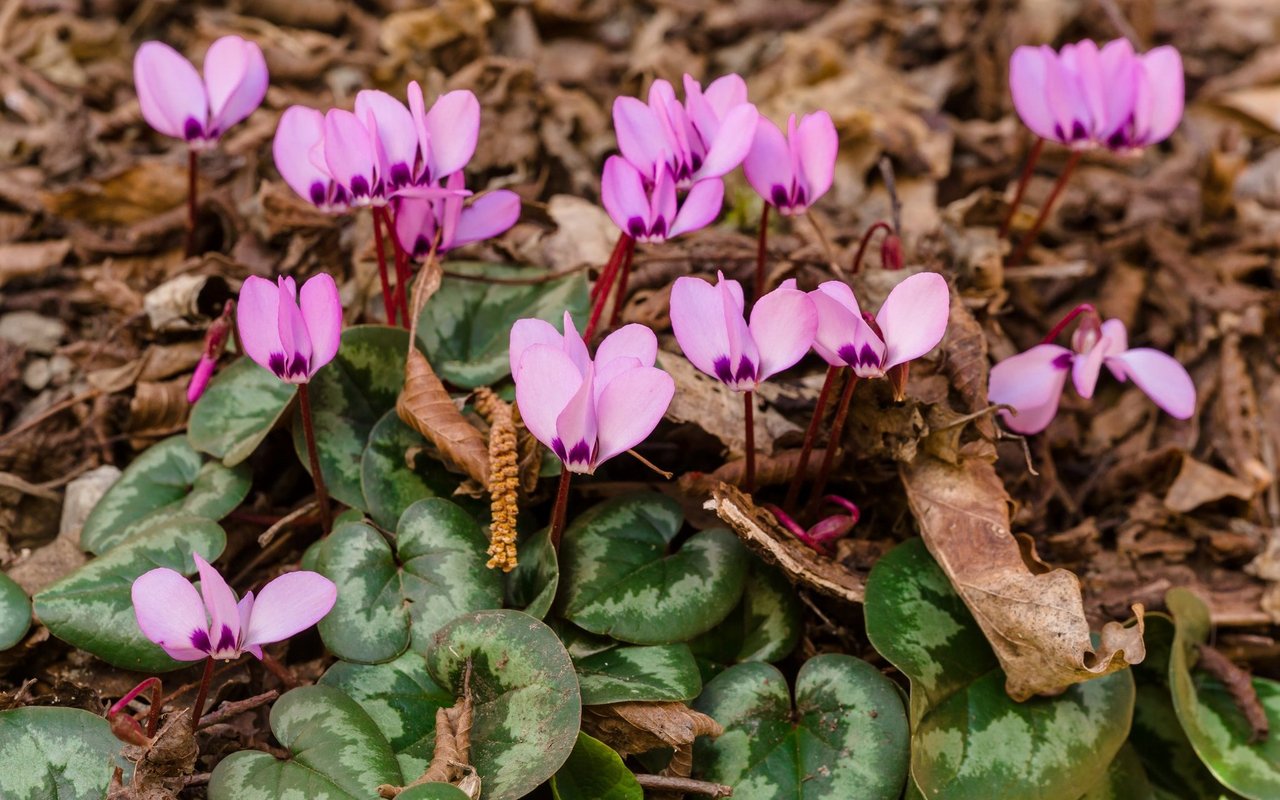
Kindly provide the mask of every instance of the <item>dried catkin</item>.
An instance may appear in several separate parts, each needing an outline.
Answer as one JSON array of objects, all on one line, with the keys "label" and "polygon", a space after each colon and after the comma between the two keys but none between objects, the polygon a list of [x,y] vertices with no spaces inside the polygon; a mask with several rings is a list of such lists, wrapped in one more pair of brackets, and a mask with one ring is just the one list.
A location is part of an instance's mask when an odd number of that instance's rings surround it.
[{"label": "dried catkin", "polygon": [[476,390],[475,407],[478,413],[490,423],[489,442],[489,489],[491,497],[490,556],[487,566],[509,572],[517,566],[516,532],[518,509],[519,471],[516,427],[513,419],[511,406],[486,387]]}]

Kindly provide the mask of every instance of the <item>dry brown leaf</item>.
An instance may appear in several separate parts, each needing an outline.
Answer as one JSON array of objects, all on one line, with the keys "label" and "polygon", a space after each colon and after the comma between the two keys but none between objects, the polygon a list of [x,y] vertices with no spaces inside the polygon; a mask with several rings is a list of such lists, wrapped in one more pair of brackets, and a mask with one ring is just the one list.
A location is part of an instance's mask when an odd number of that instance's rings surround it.
[{"label": "dry brown leaf", "polygon": [[[734,486],[742,485],[745,474],[745,459],[737,459],[726,463],[710,473],[691,472],[682,474],[677,480],[677,486],[683,492],[701,501],[712,494],[717,484],[722,482]],[[792,480],[798,469],[801,452],[798,448],[779,452],[774,456],[756,456],[755,486],[759,487],[785,484]],[[818,476],[826,452],[824,447],[812,450],[806,469],[805,480],[813,480]]]},{"label": "dry brown leaf", "polygon": [[1092,646],[1078,578],[1064,569],[1034,575],[1025,562],[1010,529],[1009,498],[993,466],[988,460],[971,458],[956,467],[930,456],[900,467],[910,506],[928,549],[952,581],[991,644],[1005,672],[1007,693],[1018,702],[1037,695],[1056,695],[1072,684],[1125,668],[1145,659],[1141,605],[1134,606],[1138,624],[1130,628],[1114,622],[1104,625],[1098,650]]},{"label": "dry brown leaf", "polygon": [[[743,395],[727,390],[722,383],[702,373],[682,356],[659,350],[656,365],[672,376],[676,385],[675,395],[666,413],[666,418],[679,423],[693,423],[721,441],[733,456],[741,456],[745,451]],[[755,415],[755,444],[758,452],[768,454],[773,452],[775,441],[785,433],[802,433],[801,428],[773,409],[761,406],[760,400],[768,401],[774,388],[766,384],[757,393]]]},{"label": "dry brown leaf", "polygon": [[13,279],[33,277],[61,264],[71,249],[71,242],[66,239],[59,239],[34,242],[25,242],[0,245],[0,288]]},{"label": "dry brown leaf", "polygon": [[1186,513],[1206,504],[1228,497],[1233,497],[1246,501],[1251,500],[1256,494],[1255,487],[1244,481],[1187,456],[1183,460],[1178,474],[1164,497],[1164,505],[1173,511]]},{"label": "dry brown leaf", "polygon": [[487,0],[444,0],[431,6],[393,13],[382,21],[380,38],[384,49],[393,54],[408,56],[417,52],[427,51],[462,37],[477,37],[483,35],[486,24],[496,15],[492,6]]},{"label": "dry brown leaf", "polygon": [[56,193],[45,193],[41,198],[46,210],[51,214],[88,223],[125,226],[144,222],[183,204],[187,190],[185,168],[176,161],[151,159],[139,161],[100,180],[90,180]]}]

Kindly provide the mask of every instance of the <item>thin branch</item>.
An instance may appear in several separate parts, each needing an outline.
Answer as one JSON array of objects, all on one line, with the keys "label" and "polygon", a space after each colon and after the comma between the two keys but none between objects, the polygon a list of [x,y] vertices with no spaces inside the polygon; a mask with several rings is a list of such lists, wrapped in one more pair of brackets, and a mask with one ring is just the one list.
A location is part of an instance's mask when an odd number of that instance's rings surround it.
[{"label": "thin branch", "polygon": [[734,791],[731,786],[687,778],[636,773],[635,778],[642,788],[659,792],[684,793],[695,794],[715,799],[732,797]]}]

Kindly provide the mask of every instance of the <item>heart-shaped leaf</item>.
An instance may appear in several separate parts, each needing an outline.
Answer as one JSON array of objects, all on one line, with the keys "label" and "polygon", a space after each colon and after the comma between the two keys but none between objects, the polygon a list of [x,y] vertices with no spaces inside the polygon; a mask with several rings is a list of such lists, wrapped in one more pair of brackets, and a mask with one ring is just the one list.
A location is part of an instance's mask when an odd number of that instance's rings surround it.
[{"label": "heart-shaped leaf", "polygon": [[242,503],[250,488],[251,476],[246,465],[229,468],[218,462],[205,462],[184,436],[174,436],[155,444],[136,458],[96,504],[85,521],[81,536],[81,545],[87,551],[100,554],[116,546],[160,518],[183,515],[219,520]]},{"label": "heart-shaped leaf", "polygon": [[603,743],[583,733],[579,733],[569,758],[550,781],[555,800],[643,800],[644,792],[631,771],[626,767],[618,753]]},{"label": "heart-shaped leaf", "polygon": [[[1280,738],[1273,736],[1251,743],[1252,731],[1246,719],[1221,682],[1199,670],[1192,669],[1199,657],[1198,647],[1208,641],[1211,627],[1208,607],[1190,590],[1175,588],[1166,593],[1166,603],[1174,618],[1175,637],[1169,662],[1169,681],[1174,709],[1185,733],[1203,763],[1222,784],[1241,795],[1258,800],[1280,797]],[[1280,729],[1280,682],[1254,677],[1252,682],[1260,704],[1273,730]]]},{"label": "heart-shaped leaf", "polygon": [[221,459],[227,467],[239,464],[250,456],[288,408],[297,391],[297,386],[282,381],[269,371],[245,356],[217,372],[200,399],[192,409],[188,425],[188,439],[195,449]]},{"label": "heart-shaped leaf", "polygon": [[575,660],[584,705],[596,705],[627,701],[687,701],[697,696],[703,687],[697,664],[688,646],[682,644],[650,646],[618,646]]},{"label": "heart-shaped leaf", "polygon": [[539,619],[545,618],[554,601],[559,583],[559,565],[556,551],[549,543],[549,528],[544,528],[519,545],[519,559],[517,567],[508,576],[506,584],[506,595],[508,605],[522,608],[527,613]]},{"label": "heart-shaped leaf", "polygon": [[333,531],[321,550],[316,569],[338,585],[338,595],[334,608],[319,624],[319,631],[327,646],[343,660],[371,663],[388,661],[410,648],[424,654],[431,635],[447,622],[468,611],[500,607],[502,600],[501,574],[486,567],[487,539],[474,519],[458,506],[439,497],[416,502],[401,516],[395,539],[395,551],[373,527],[362,523],[346,524]]},{"label": "heart-shaped leaf", "polygon": [[401,421],[393,408],[383,415],[371,431],[361,459],[361,484],[365,508],[376,523],[384,528],[394,528],[404,511],[416,501],[432,497],[450,497],[460,482],[444,466],[427,455],[425,438]]},{"label": "heart-shaped leaf", "polygon": [[[309,385],[318,455],[326,486],[331,496],[344,504],[367,511],[362,485],[362,459],[373,428],[393,408],[404,381],[404,365],[408,344],[408,331],[380,325],[363,325],[349,328],[342,332],[341,346],[334,360],[317,372]],[[300,413],[294,417],[293,436],[296,454],[309,472],[310,465]]]},{"label": "heart-shaped leaf", "polygon": [[690,647],[708,679],[728,665],[748,661],[777,661],[789,655],[798,643],[802,632],[801,607],[795,589],[782,573],[752,557],[741,601],[719,625],[690,642]]},{"label": "heart-shaped leaf", "polygon": [[131,588],[135,579],[155,567],[167,567],[188,576],[196,571],[193,552],[212,562],[222,553],[226,543],[225,533],[217,523],[204,518],[175,516],[157,520],[153,525],[41,591],[34,599],[35,615],[55,636],[116,666],[142,672],[158,672],[176,669],[186,665],[172,659],[157,645],[145,638],[137,624],[132,605]]},{"label": "heart-shaped leaf", "polygon": [[919,538],[897,546],[877,562],[867,582],[865,612],[868,638],[880,653],[911,679],[911,774],[926,797],[984,800],[994,797],[1015,797],[1039,800],[1074,800],[1100,780],[1128,735],[1135,694],[1132,672],[1126,670],[1070,686],[1060,696],[1014,702],[1005,691],[1005,676],[979,627]]},{"label": "heart-shaped leaf", "polygon": [[[578,273],[551,279],[548,273],[534,269],[486,263],[450,261],[450,272],[474,276],[475,281],[448,276],[419,316],[418,339],[434,370],[445,381],[469,389],[494,383],[509,374],[508,346],[511,327],[519,318],[541,318],[561,329],[564,311],[569,310],[581,324],[589,305],[585,277]],[[486,279],[515,280],[521,283],[497,283]]]},{"label": "heart-shaped leaf", "polygon": [[709,682],[694,707],[716,720],[726,731],[716,740],[701,738],[695,743],[695,767],[704,779],[734,786],[734,797],[743,800],[785,800],[807,798],[847,798],[896,800],[901,794],[908,770],[908,725],[899,690],[872,665],[845,654],[818,655],[805,663],[797,675],[794,709],[785,677],[771,665],[753,662],[732,666]]},{"label": "heart-shaped leaf", "polygon": [[565,533],[560,552],[561,586],[558,609],[565,618],[587,630],[635,644],[667,644],[685,641],[717,625],[728,615],[742,595],[748,556],[735,535],[721,528],[694,534],[676,552],[667,554],[684,520],[678,503],[656,492],[618,498],[599,504],[577,519]]},{"label": "heart-shaped leaf", "polygon": [[293,752],[289,761],[281,761],[269,754],[252,750],[241,750],[223,759],[213,771],[208,788],[209,800],[271,800],[294,797],[310,800],[368,800],[376,797],[380,784],[402,785],[404,781],[389,743],[366,712],[339,689],[325,686],[309,686],[291,690],[274,703],[270,716],[271,729],[279,743]]},{"label": "heart-shaped leaf", "polygon": [[395,752],[405,778],[416,777],[424,771],[434,752],[436,710],[451,706],[456,702],[452,692],[442,689],[432,682],[427,674],[425,658],[411,651],[385,664],[369,665],[338,661],[321,677],[319,684],[338,688],[358,703],[377,725]]},{"label": "heart-shaped leaf", "polygon": [[8,650],[22,640],[30,626],[31,614],[31,603],[22,588],[5,574],[0,571],[0,651]]},{"label": "heart-shaped leaf", "polygon": [[0,796],[8,800],[99,800],[105,796],[115,767],[124,765],[119,756],[121,744],[114,736],[105,718],[80,709],[51,707],[24,707],[0,712]]},{"label": "heart-shaped leaf", "polygon": [[431,678],[461,696],[467,662],[472,662],[471,688],[474,706],[470,759],[481,777],[484,800],[517,800],[556,773],[572,752],[580,725],[581,707],[577,678],[568,654],[549,626],[523,612],[508,610],[478,611],[458,618],[436,633],[426,657]]},{"label": "heart-shaped leaf", "polygon": [[1155,791],[1141,762],[1132,746],[1126,743],[1120,750],[1108,769],[1102,781],[1082,796],[1079,800],[1155,800]]}]

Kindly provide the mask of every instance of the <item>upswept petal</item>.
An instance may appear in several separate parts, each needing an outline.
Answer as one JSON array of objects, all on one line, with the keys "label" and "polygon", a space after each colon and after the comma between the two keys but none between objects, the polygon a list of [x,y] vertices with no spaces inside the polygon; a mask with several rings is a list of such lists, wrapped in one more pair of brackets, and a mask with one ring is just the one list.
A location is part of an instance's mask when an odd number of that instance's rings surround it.
[{"label": "upswept petal", "polygon": [[1074,69],[1081,105],[1087,112],[1089,122],[1088,129],[1095,137],[1101,135],[1101,130],[1106,124],[1106,96],[1108,91],[1120,88],[1106,86],[1099,50],[1093,40],[1082,40],[1072,50]]},{"label": "upswept petal", "polygon": [[668,161],[668,139],[666,131],[651,107],[634,97],[620,96],[615,101],[613,107],[613,118],[616,138],[621,155],[650,181],[656,180],[658,172]]},{"label": "upswept petal", "polygon": [[1113,355],[1128,350],[1127,329],[1121,320],[1112,318],[1104,321],[1101,325],[1100,335],[1109,343],[1106,355]]},{"label": "upswept petal", "polygon": [[195,587],[181,574],[169,568],[155,568],[141,575],[132,583],[131,594],[136,619],[140,629],[148,639],[162,647],[172,658],[182,661],[194,661],[202,659],[208,654],[192,645],[192,633],[198,630],[208,632],[208,621],[205,605]]},{"label": "upswept petal", "polygon": [[706,374],[716,377],[716,360],[730,356],[728,333],[721,316],[712,312],[723,303],[716,287],[699,277],[682,276],[677,278],[672,287],[670,301],[670,315],[674,334],[684,354],[693,365]]},{"label": "upswept petal", "polygon": [[[759,350],[743,315],[742,290],[739,281],[726,279],[722,271],[718,271],[716,288],[719,298],[729,347],[728,354],[732,379],[716,372],[716,376],[735,390],[750,390],[758,380],[761,360]],[[743,373],[744,361],[749,363],[749,373]],[[704,313],[713,315],[712,309],[706,309]]]},{"label": "upswept petal", "polygon": [[283,351],[278,325],[279,289],[275,283],[257,276],[250,276],[244,281],[237,301],[236,312],[237,325],[245,352],[249,357],[264,368],[271,369],[270,360],[272,354]]},{"label": "upswept petal", "polygon": [[650,435],[667,410],[675,391],[674,381],[666,372],[653,367],[637,367],[625,371],[611,380],[600,394],[597,404],[599,431],[599,445],[596,460],[597,465],[634,447]]},{"label": "upswept petal", "polygon": [[340,109],[331,109],[326,113],[323,131],[323,156],[329,172],[338,183],[342,184],[355,201],[368,202],[376,189],[378,181],[375,146],[370,133],[356,116],[351,112]]},{"label": "upswept petal", "polygon": [[830,116],[825,110],[803,116],[796,128],[796,140],[793,144],[799,156],[802,174],[807,190],[806,205],[810,205],[827,192],[832,185],[835,165],[838,153],[838,135]]},{"label": "upswept petal", "polygon": [[[813,344],[815,350],[830,366],[865,366],[869,369],[874,361],[874,370],[878,370],[885,353],[884,343],[858,312],[850,310],[848,306],[836,299],[832,291],[825,291],[820,288],[808,294],[814,305],[817,321]],[[872,354],[863,359],[866,348],[870,348]]]},{"label": "upswept petal", "polygon": [[945,278],[935,272],[922,272],[908,277],[896,286],[889,294],[876,317],[886,345],[884,369],[918,358],[936,347],[945,334],[949,317],[950,293]]},{"label": "upswept petal", "polygon": [[368,131],[375,134],[373,144],[380,157],[380,174],[387,183],[389,191],[408,184],[413,180],[413,173],[418,159],[419,141],[413,116],[407,107],[388,93],[378,90],[362,90],[356,94],[354,113]]},{"label": "upswept petal", "polygon": [[436,234],[438,223],[433,202],[426,198],[398,196],[395,201],[396,205],[395,221],[396,235],[402,249],[416,259],[425,258],[429,253]]},{"label": "upswept petal", "polygon": [[1000,412],[1007,426],[1016,433],[1033,434],[1044,430],[1055,416],[1073,357],[1071,351],[1058,345],[1042,344],[997,363],[990,371],[988,397],[989,403],[1009,405],[1018,411],[1015,416],[1004,410]]},{"label": "upswept petal", "polygon": [[632,357],[638,359],[642,365],[652,367],[656,361],[657,337],[650,328],[644,325],[632,323],[626,325],[611,333],[601,342],[596,351],[595,362],[600,368],[619,357]]},{"label": "upswept petal", "polygon": [[311,346],[310,373],[314,373],[333,359],[339,349],[343,319],[343,312],[338,289],[333,278],[328,273],[319,273],[305,282],[300,291],[300,310]]},{"label": "upswept petal", "polygon": [[668,238],[701,229],[712,223],[719,214],[723,203],[724,187],[722,180],[718,179],[700,180],[692,186],[684,198],[667,233]]},{"label": "upswept petal", "polygon": [[220,37],[212,44],[206,54],[203,66],[204,80],[207,88],[210,113],[209,136],[216,137],[247,117],[261,105],[267,91],[269,79],[267,64],[259,44],[234,35]]},{"label": "upswept petal", "polygon": [[439,96],[425,116],[425,123],[429,144],[426,160],[429,170],[429,180],[435,180],[462,170],[471,159],[477,146],[480,121],[480,105],[475,95],[470,90],[455,90]]},{"label": "upswept petal", "polygon": [[[1196,412],[1196,388],[1186,369],[1172,357],[1160,351],[1148,348],[1135,348],[1107,358],[1107,364],[1115,371],[1121,371],[1129,378],[1161,408],[1175,418],[1183,420],[1188,419]],[[1118,363],[1123,369],[1116,369]]]},{"label": "upswept petal", "polygon": [[694,173],[693,180],[698,181],[710,178],[718,178],[731,171],[743,162],[751,148],[759,116],[755,105],[745,104],[731,109],[721,122],[718,132],[709,147],[702,165]]},{"label": "upswept petal", "polygon": [[817,287],[816,291],[820,292],[838,303],[855,317],[860,319],[862,314],[857,298],[851,287],[842,281],[833,280],[824,282]]},{"label": "upswept petal", "polygon": [[1138,73],[1141,67],[1128,40],[1121,38],[1110,42],[1102,48],[1100,55],[1101,68],[1105,85],[1104,100],[1104,112],[1105,124],[1098,127],[1097,135],[1104,142],[1109,140],[1130,121],[1136,95]]},{"label": "upswept petal", "polygon": [[1168,45],[1155,48],[1141,56],[1141,69],[1145,73],[1149,90],[1149,107],[1145,110],[1146,128],[1140,132],[1144,139],[1139,144],[1154,144],[1168,138],[1177,127],[1182,118],[1185,101],[1185,85],[1182,59],[1176,49]]},{"label": "upswept petal", "polygon": [[217,569],[202,558],[199,553],[194,553],[193,557],[198,569],[200,581],[200,589],[209,618],[208,630],[210,642],[214,650],[223,650],[236,647],[240,636],[240,616],[237,601],[234,593]]},{"label": "upswept petal", "polygon": [[459,219],[448,248],[441,249],[450,249],[497,236],[507,231],[518,221],[521,210],[521,200],[519,195],[509,190],[494,190],[479,196],[470,205],[463,207]]},{"label": "upswept petal", "polygon": [[[561,458],[566,468],[574,472],[591,473],[594,469],[593,457],[597,448],[598,423],[595,406],[594,367],[589,363],[578,388],[556,419],[557,436],[562,446]],[[580,449],[585,444],[585,453]]]},{"label": "upswept petal", "polygon": [[[723,119],[732,108],[748,102],[748,89],[744,80],[739,74],[731,73],[717,78],[709,84],[703,92],[703,96],[719,118]],[[686,76],[686,95],[687,93],[687,81],[692,79]]]},{"label": "upswept petal", "polygon": [[757,379],[762,381],[798,362],[808,351],[813,341],[818,323],[817,311],[812,300],[803,292],[790,288],[780,287],[758,299],[751,310],[749,328],[760,354],[760,362]]},{"label": "upswept petal", "polygon": [[1069,45],[1064,47],[1061,55],[1057,55],[1047,46],[1041,47],[1045,69],[1045,81],[1041,88],[1055,127],[1055,134],[1051,138],[1063,143],[1080,145],[1090,142],[1090,121],[1075,75],[1064,63],[1072,59],[1073,48]]},{"label": "upswept petal", "polygon": [[602,202],[610,217],[621,231],[637,238],[647,231],[651,210],[641,174],[628,160],[620,156],[610,156],[605,163],[602,176]]},{"label": "upswept petal", "polygon": [[1076,354],[1072,364],[1072,380],[1078,394],[1085,399],[1092,398],[1105,356],[1106,352],[1100,341],[1098,346],[1092,347],[1086,352]]},{"label": "upswept petal", "polygon": [[1049,107],[1045,90],[1048,71],[1047,59],[1054,58],[1050,50],[1047,54],[1044,48],[1024,45],[1015,49],[1010,62],[1009,74],[1010,88],[1015,109],[1025,125],[1042,138],[1061,141],[1055,130],[1055,118]]},{"label": "upswept petal", "polygon": [[588,367],[592,360],[586,343],[577,329],[570,312],[565,310],[562,321],[562,329],[564,333],[562,346],[563,350],[577,368],[581,376],[585,375]]},{"label": "upswept petal", "polygon": [[522,421],[531,433],[544,445],[551,449],[557,436],[556,420],[583,383],[583,377],[571,359],[559,347],[543,344],[534,344],[525,349],[517,369],[516,400]]},{"label": "upswept petal", "polygon": [[762,116],[758,122],[751,147],[743,162],[743,170],[747,180],[757,194],[776,207],[786,204],[790,197],[792,184],[796,177],[793,173],[788,143],[785,136],[776,124]]},{"label": "upswept petal", "polygon": [[317,206],[325,205],[330,178],[326,170],[320,168],[310,157],[310,151],[322,142],[323,136],[324,115],[317,110],[301,106],[291,106],[281,116],[273,142],[274,162],[283,179],[299,196]]},{"label": "upswept petal", "polygon": [[261,590],[253,604],[243,642],[246,647],[269,644],[283,640],[317,623],[332,609],[336,599],[336,585],[326,577],[313,572],[299,571],[282,575],[267,583]]},{"label": "upswept petal", "polygon": [[169,45],[155,41],[149,41],[140,46],[134,58],[133,71],[142,116],[151,127],[164,135],[189,141],[201,138],[207,126],[208,102],[203,81],[193,65]]},{"label": "upswept petal", "polygon": [[562,349],[564,337],[552,324],[544,320],[535,318],[518,319],[511,328],[509,339],[509,364],[511,373],[514,379],[519,380],[519,366],[526,349],[537,344],[545,345],[557,349]]}]

